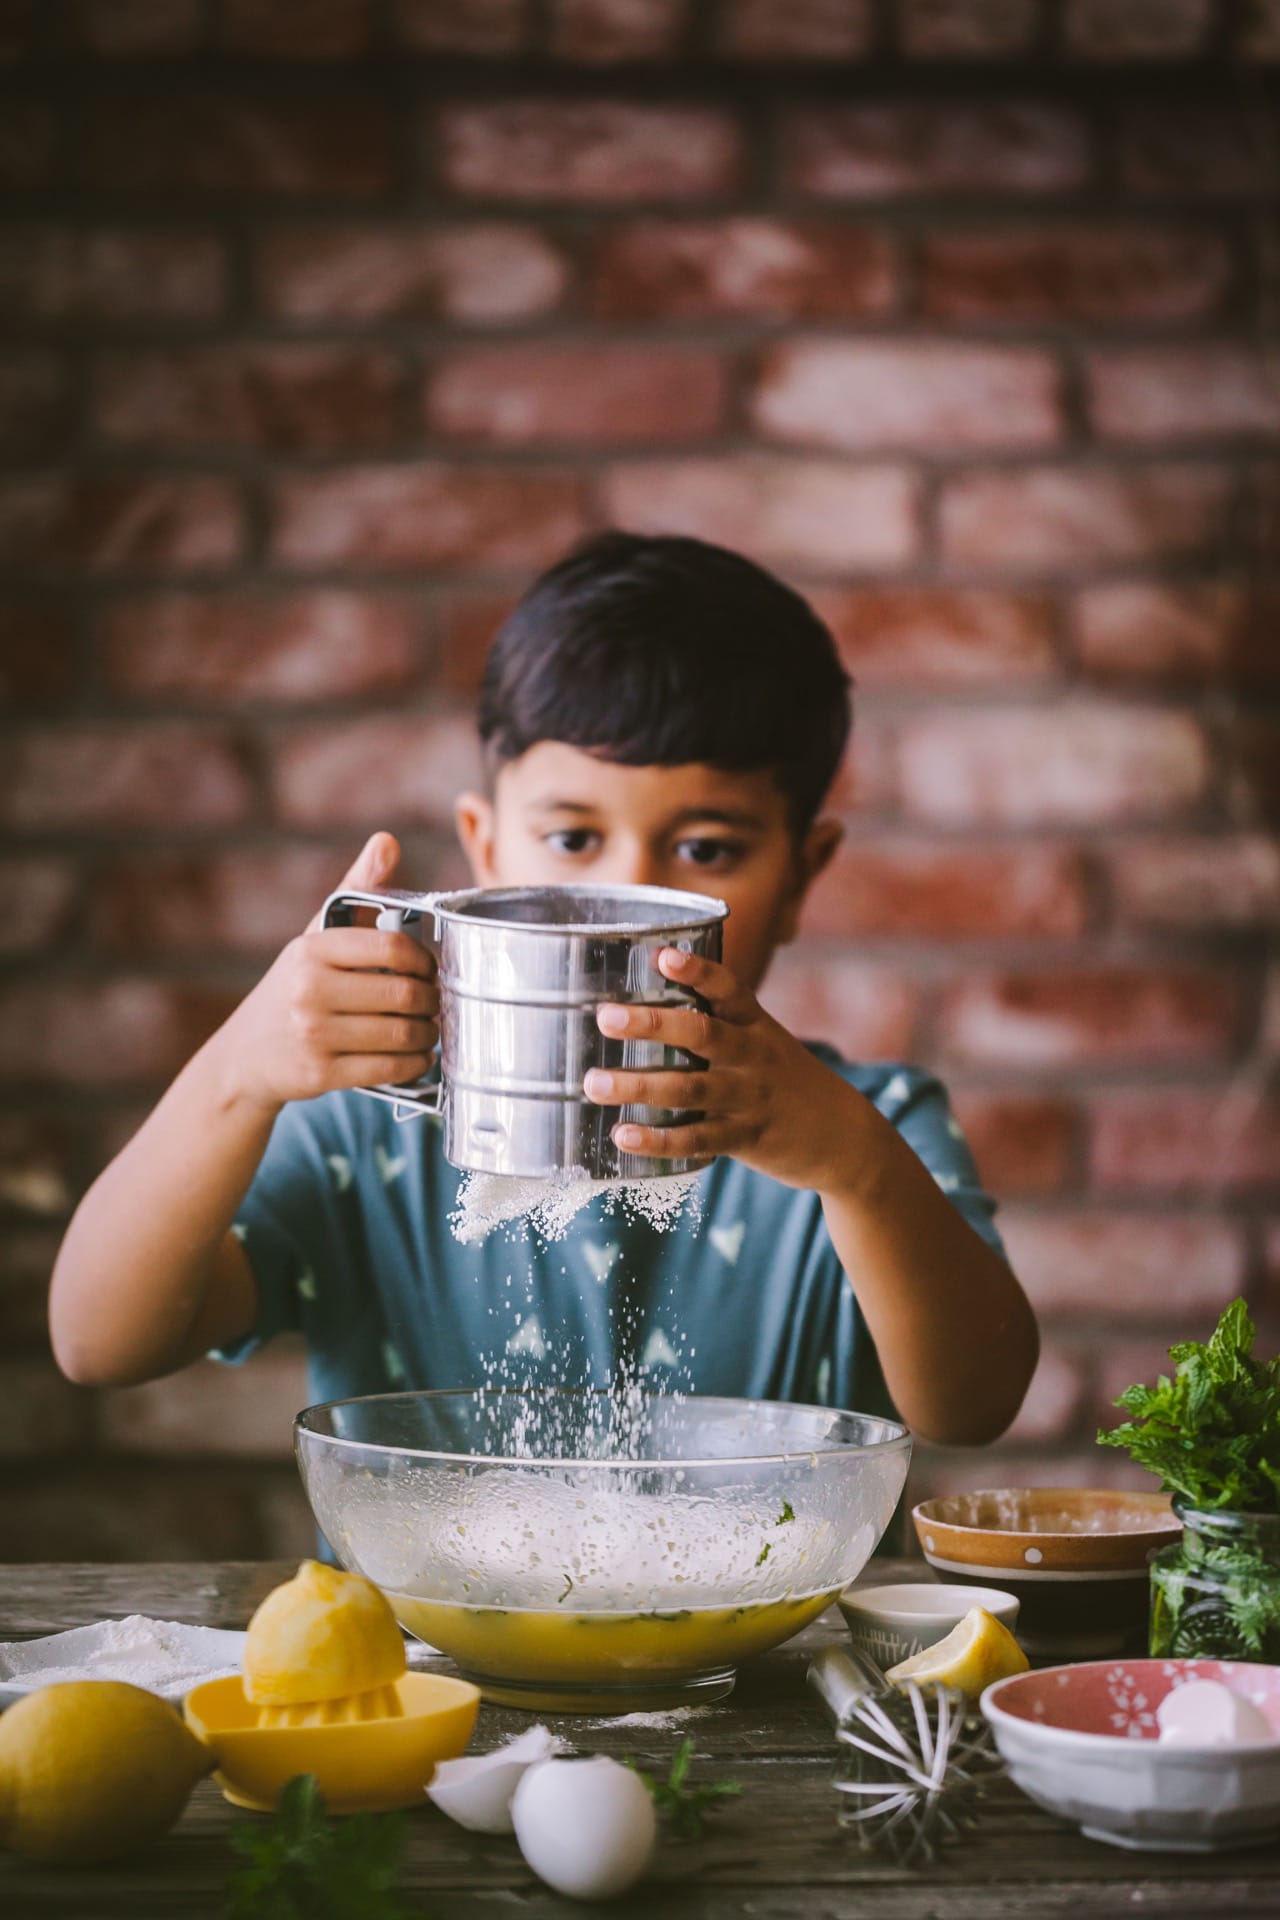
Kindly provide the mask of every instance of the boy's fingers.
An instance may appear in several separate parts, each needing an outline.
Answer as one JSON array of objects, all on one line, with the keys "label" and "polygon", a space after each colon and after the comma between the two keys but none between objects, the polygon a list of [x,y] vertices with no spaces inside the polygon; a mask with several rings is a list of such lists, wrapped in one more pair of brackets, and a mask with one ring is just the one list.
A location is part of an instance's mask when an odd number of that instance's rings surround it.
[{"label": "boy's fingers", "polygon": [[[400,860],[400,846],[394,835],[380,830],[371,836],[334,890],[370,890],[388,885],[394,876]],[[323,909],[313,919],[307,931],[320,931],[322,924]]]},{"label": "boy's fingers", "polygon": [[435,956],[412,935],[404,932],[357,927],[336,927],[316,932],[316,953],[326,966],[336,969],[412,974],[429,980],[436,978]]},{"label": "boy's fingers", "polygon": [[665,977],[698,993],[710,1006],[718,1018],[737,1024],[745,1024],[758,1014],[758,1004],[754,996],[725,965],[695,954],[689,954],[675,948],[663,948],[658,955],[658,967]]},{"label": "boy's fingers", "polygon": [[435,1047],[438,1029],[433,1021],[422,1018],[408,1018],[369,1014],[337,1015],[332,1024],[331,1052],[338,1057],[373,1055],[429,1055]]},{"label": "boy's fingers", "polygon": [[743,1044],[738,1026],[714,1014],[690,1006],[656,1006],[640,1003],[606,1003],[597,1009],[597,1026],[606,1037],[649,1041],[682,1050],[699,1058],[721,1064],[735,1064]]},{"label": "boy's fingers", "polygon": [[434,1019],[439,1012],[440,994],[435,981],[419,973],[339,968],[326,971],[323,984],[323,1003],[337,1015],[349,1014]]},{"label": "boy's fingers", "polygon": [[728,1111],[735,1105],[730,1075],[664,1070],[651,1073],[632,1070],[591,1069],[585,1076],[584,1090],[589,1100],[602,1105],[647,1105],[671,1110]]}]

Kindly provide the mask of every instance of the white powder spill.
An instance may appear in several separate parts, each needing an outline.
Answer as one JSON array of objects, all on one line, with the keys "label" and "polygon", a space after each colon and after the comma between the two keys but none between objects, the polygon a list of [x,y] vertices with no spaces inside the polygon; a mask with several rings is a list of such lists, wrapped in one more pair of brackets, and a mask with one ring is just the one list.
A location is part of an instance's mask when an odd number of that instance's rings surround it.
[{"label": "white powder spill", "polygon": [[244,1634],[133,1615],[123,1619],[109,1620],[36,1640],[0,1644],[0,1683],[28,1690],[59,1682],[99,1679],[122,1681],[171,1697],[206,1679],[229,1675],[239,1671]]},{"label": "white powder spill", "polygon": [[683,1727],[689,1720],[711,1712],[709,1707],[686,1707],[660,1712],[636,1712],[591,1720],[584,1723],[584,1730],[606,1728],[612,1731],[626,1728],[664,1730],[673,1730]]},{"label": "white powder spill", "polygon": [[699,1171],[634,1180],[595,1180],[577,1170],[544,1179],[524,1178],[483,1173],[465,1174],[450,1224],[455,1237],[464,1245],[476,1244],[494,1230],[523,1219],[541,1240],[548,1243],[564,1237],[577,1213],[602,1196],[610,1213],[619,1205],[630,1218],[642,1220],[659,1232],[671,1231],[680,1221],[689,1202],[700,1208]]}]

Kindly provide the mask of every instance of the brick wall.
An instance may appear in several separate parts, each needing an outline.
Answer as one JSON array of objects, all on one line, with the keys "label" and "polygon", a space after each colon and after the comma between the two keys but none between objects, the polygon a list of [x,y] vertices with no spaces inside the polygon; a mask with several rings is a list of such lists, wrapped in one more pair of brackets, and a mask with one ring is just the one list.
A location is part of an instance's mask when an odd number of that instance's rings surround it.
[{"label": "brick wall", "polygon": [[1001,1455],[926,1459],[923,1481],[1113,1478],[1123,1467],[1088,1443],[1106,1401],[1239,1290],[1279,1322],[1278,1103],[1266,1077],[1280,1022],[1267,956],[1280,902],[1275,534],[1280,495],[1277,315],[1280,7],[1266,0],[289,0],[7,0],[0,8],[0,369],[4,888],[0,1006],[2,1285],[0,1557],[243,1555],[300,1548],[310,1537],[287,1450],[302,1377],[296,1353],[95,1397],[60,1380],[43,1340],[48,1265],[73,1199],[171,1073],[311,911],[373,826],[402,832],[413,884],[456,877],[448,803],[472,763],[467,707],[492,624],[524,579],[585,529],[615,521],[739,543],[814,593],[861,684],[858,742],[838,797],[850,840],[771,987],[774,1007],[853,1052],[936,1061],[951,1082],[1047,1335],[1041,1376]]}]

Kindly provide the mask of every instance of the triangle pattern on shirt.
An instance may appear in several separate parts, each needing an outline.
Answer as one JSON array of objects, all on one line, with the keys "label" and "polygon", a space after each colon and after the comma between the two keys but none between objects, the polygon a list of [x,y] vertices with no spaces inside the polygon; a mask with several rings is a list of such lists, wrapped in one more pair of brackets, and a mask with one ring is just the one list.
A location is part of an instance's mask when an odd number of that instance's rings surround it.
[{"label": "triangle pattern on shirt", "polygon": [[546,1348],[537,1316],[530,1315],[506,1344],[507,1354],[526,1353],[537,1360],[545,1356]]},{"label": "triangle pattern on shirt", "polygon": [[582,1244],[582,1252],[592,1276],[596,1282],[602,1285],[606,1282],[621,1250],[617,1243],[610,1242],[602,1245],[591,1240],[584,1240]]},{"label": "triangle pattern on shirt", "polygon": [[741,1252],[745,1231],[745,1221],[739,1221],[730,1227],[713,1226],[709,1230],[709,1238],[716,1249],[730,1265],[736,1265]]},{"label": "triangle pattern on shirt", "polygon": [[881,1098],[883,1103],[895,1105],[906,1099],[910,1090],[910,1084],[905,1074],[894,1074],[885,1086]]},{"label": "triangle pattern on shirt", "polygon": [[339,1154],[332,1154],[327,1157],[327,1163],[332,1172],[337,1192],[344,1192],[352,1185],[353,1172],[350,1160],[346,1156]]},{"label": "triangle pattern on shirt", "polygon": [[673,1367],[679,1365],[679,1357],[673,1348],[667,1335],[661,1327],[655,1327],[650,1334],[643,1353],[641,1364],[646,1367],[658,1366]]},{"label": "triangle pattern on shirt", "polygon": [[389,1155],[380,1143],[374,1149],[375,1163],[383,1185],[388,1185],[405,1171],[407,1164],[406,1157],[402,1155],[394,1156]]},{"label": "triangle pattern on shirt", "polygon": [[398,1350],[392,1342],[386,1340],[382,1346],[382,1356],[385,1369],[389,1380],[396,1385],[402,1384],[406,1378],[406,1371],[403,1360]]}]

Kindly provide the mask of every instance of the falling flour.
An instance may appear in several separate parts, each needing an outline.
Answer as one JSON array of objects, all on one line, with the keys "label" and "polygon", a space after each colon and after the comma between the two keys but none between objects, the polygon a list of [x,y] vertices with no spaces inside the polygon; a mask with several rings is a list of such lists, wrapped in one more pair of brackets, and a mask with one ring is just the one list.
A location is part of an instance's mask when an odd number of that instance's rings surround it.
[{"label": "falling flour", "polygon": [[658,1232],[670,1231],[679,1223],[690,1200],[698,1208],[700,1171],[635,1180],[595,1180],[577,1171],[543,1179],[479,1173],[465,1173],[450,1224],[455,1237],[465,1246],[477,1243],[498,1228],[523,1219],[543,1242],[552,1242],[564,1237],[577,1213],[600,1197],[605,1199],[607,1212],[620,1205],[628,1216],[644,1221]]}]

